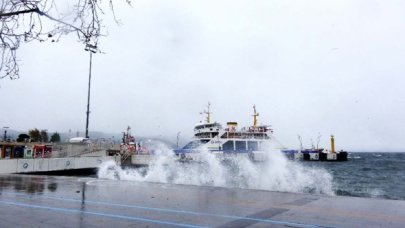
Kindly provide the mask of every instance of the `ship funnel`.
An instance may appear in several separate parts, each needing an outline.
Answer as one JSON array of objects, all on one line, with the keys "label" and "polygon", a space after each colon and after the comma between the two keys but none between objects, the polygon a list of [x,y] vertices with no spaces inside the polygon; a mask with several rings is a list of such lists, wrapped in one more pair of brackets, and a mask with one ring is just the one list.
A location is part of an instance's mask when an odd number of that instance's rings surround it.
[{"label": "ship funnel", "polygon": [[227,127],[229,130],[230,131],[236,131],[237,129],[237,124],[238,126],[237,122],[227,122]]}]

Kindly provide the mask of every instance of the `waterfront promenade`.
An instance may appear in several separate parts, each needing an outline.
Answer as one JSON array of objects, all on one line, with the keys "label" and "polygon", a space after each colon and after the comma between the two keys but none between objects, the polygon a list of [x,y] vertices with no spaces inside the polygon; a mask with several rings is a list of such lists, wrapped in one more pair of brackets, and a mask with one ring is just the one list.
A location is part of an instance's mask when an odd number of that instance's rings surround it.
[{"label": "waterfront promenade", "polygon": [[347,197],[324,196],[314,195],[274,192],[254,190],[164,184],[113,180],[105,180],[89,177],[43,176],[7,174],[0,176],[0,212],[2,216],[0,227],[402,227],[405,222],[405,201]]}]

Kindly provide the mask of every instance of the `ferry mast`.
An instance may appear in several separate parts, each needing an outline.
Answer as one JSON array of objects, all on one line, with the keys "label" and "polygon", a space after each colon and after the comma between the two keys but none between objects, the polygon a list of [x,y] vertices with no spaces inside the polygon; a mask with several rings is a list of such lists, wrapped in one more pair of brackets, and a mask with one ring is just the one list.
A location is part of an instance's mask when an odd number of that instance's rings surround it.
[{"label": "ferry mast", "polygon": [[257,113],[255,105],[253,107],[254,111],[253,118],[253,127],[257,127],[257,118],[259,115],[259,113]]},{"label": "ferry mast", "polygon": [[207,106],[207,110],[205,110],[199,114],[205,114],[207,115],[205,120],[207,124],[210,124],[211,123],[210,118],[211,113],[210,110],[210,102],[208,102]]}]

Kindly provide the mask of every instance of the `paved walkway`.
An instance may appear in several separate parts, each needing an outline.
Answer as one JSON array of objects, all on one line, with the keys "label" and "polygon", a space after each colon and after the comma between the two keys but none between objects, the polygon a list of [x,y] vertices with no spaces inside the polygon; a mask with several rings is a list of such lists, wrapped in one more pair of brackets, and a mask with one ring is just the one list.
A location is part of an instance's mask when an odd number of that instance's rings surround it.
[{"label": "paved walkway", "polygon": [[401,201],[347,197],[333,197],[251,190],[221,188],[134,182],[102,180],[90,178],[18,175],[0,175],[0,227],[403,227],[405,223],[405,201]]}]

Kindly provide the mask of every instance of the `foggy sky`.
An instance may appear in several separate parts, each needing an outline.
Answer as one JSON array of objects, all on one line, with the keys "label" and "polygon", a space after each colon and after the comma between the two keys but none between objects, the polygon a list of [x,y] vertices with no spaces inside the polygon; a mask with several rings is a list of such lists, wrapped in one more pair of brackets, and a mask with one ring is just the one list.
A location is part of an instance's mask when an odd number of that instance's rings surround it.
[{"label": "foggy sky", "polygon": [[[108,28],[108,35],[101,40],[100,47],[105,54],[96,54],[93,59],[90,127],[91,131],[122,132],[130,124],[134,135],[160,137],[175,141],[177,132],[181,132],[182,141],[192,138],[193,126],[204,118],[199,114],[210,101],[213,120],[224,124],[228,121],[237,121],[240,126],[252,125],[252,107],[255,103],[259,113],[259,123],[272,125],[276,137],[285,147],[298,148],[297,134],[302,135],[304,146],[309,147],[311,138],[316,141],[318,134],[322,135],[320,146],[328,147],[329,134],[335,134],[337,148],[355,151],[405,151],[405,63],[405,1],[342,0],[338,1],[260,1],[139,0],[133,2],[133,8],[117,1],[115,7],[116,13],[122,25],[115,24],[107,11],[105,22]],[[23,44],[19,51],[21,78],[13,81],[6,79],[0,80],[0,124],[21,131],[37,127],[52,132],[85,131],[89,53],[84,51],[82,46],[72,34],[57,43],[33,43]]]}]

